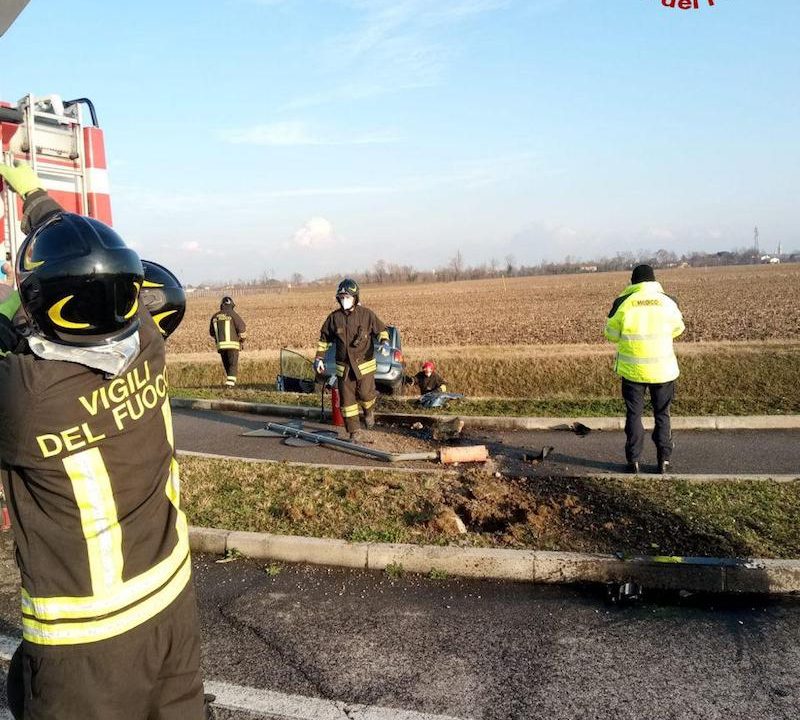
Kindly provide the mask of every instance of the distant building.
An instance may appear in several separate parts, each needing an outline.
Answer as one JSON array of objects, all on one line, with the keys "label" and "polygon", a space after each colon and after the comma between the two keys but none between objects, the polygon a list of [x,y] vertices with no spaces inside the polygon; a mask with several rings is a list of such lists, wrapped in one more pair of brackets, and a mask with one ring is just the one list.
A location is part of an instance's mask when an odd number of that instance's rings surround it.
[{"label": "distant building", "polygon": [[598,267],[594,265],[590,265],[592,266],[583,266],[579,268],[580,273],[581,272],[596,272],[598,271]]}]

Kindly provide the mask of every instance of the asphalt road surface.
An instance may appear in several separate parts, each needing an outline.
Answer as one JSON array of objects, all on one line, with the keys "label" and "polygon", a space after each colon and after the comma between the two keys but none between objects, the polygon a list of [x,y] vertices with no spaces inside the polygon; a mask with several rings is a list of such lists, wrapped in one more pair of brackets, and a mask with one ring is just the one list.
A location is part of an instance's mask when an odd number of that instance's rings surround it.
[{"label": "asphalt road surface", "polygon": [[[446,719],[505,720],[544,718],[551,720],[614,719],[637,720],[796,720],[800,705],[800,601],[701,596],[651,596],[625,607],[607,605],[602,590],[407,576],[392,578],[385,573],[287,565],[271,566],[243,559],[220,564],[215,557],[197,556],[194,563],[204,637],[204,673],[208,686],[229,709],[217,709],[217,720],[287,717],[297,720],[442,720]],[[0,645],[8,657],[19,634],[19,612],[15,573],[7,534],[2,543],[4,560],[0,582]]]},{"label": "asphalt road surface", "polygon": [[[800,431],[676,431],[675,446],[672,471],[683,474],[800,474]],[[376,465],[377,461],[322,447],[287,448],[280,438],[242,437],[243,432],[261,428],[269,421],[286,423],[288,419],[261,417],[242,413],[173,409],[177,448],[186,450],[244,457],[327,464]],[[488,443],[492,455],[516,456],[551,445],[554,449],[545,462],[529,469],[531,474],[590,474],[624,472],[624,432],[594,431],[582,438],[569,431],[539,431],[491,432],[476,431],[465,434],[464,443]],[[654,471],[655,447],[647,440],[642,465],[642,471]],[[307,421],[303,427],[309,429],[331,427]],[[436,463],[427,463],[427,467],[436,467]],[[424,467],[426,463],[412,463]]]}]

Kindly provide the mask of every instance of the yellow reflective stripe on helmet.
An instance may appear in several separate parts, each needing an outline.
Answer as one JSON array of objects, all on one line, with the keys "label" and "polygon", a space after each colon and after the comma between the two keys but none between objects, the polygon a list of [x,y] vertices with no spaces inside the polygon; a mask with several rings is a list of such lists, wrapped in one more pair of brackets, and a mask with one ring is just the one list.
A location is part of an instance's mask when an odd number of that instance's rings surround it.
[{"label": "yellow reflective stripe on helmet", "polygon": [[358,416],[359,412],[358,403],[357,404],[345,406],[341,408],[342,414],[344,418]]},{"label": "yellow reflective stripe on helmet", "polygon": [[129,319],[135,315],[138,309],[138,294],[140,290],[141,286],[139,283],[135,282],[134,284],[136,287],[136,293],[133,305],[130,311],[126,315],[125,313],[124,319]]},{"label": "yellow reflective stripe on helmet", "polygon": [[68,329],[85,329],[92,326],[87,323],[78,323],[66,320],[62,315],[62,310],[67,303],[74,298],[74,295],[69,295],[56,303],[48,309],[47,313],[52,322],[60,327]]},{"label": "yellow reflective stripe on helmet", "polygon": [[376,372],[377,368],[377,364],[374,358],[358,365],[358,368],[361,374],[368,374]]},{"label": "yellow reflective stripe on helmet", "polygon": [[63,464],[71,483],[80,514],[81,525],[87,547],[93,595],[107,594],[122,584],[123,557],[122,552],[122,535],[108,473],[98,448],[92,448],[64,458]]},{"label": "yellow reflective stripe on helmet", "polygon": [[161,313],[152,316],[155,323],[159,330],[162,334],[166,335],[166,331],[161,327],[160,323],[167,317],[177,312],[177,310],[172,310]]},{"label": "yellow reflective stripe on helmet", "polygon": [[140,625],[167,608],[179,595],[191,579],[191,564],[188,554],[179,570],[160,590],[143,601],[123,611],[111,616],[83,622],[45,623],[30,617],[23,616],[23,636],[26,641],[42,645],[71,645],[95,642],[119,635]]},{"label": "yellow reflective stripe on helmet", "polygon": [[157,283],[144,279],[142,285],[143,288],[160,288],[165,286],[161,283]]}]

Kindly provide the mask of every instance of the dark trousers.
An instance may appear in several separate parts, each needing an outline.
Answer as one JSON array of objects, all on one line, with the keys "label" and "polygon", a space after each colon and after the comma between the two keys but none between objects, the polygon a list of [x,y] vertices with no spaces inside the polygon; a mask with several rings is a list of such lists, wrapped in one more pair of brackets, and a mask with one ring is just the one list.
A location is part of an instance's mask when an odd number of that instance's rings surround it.
[{"label": "dark trousers", "polygon": [[13,656],[7,679],[9,706],[16,720],[202,720],[206,717],[202,679],[200,673],[200,643],[195,594],[191,583],[168,609],[144,625],[114,638],[84,645],[43,647],[24,641]]},{"label": "dark trousers", "polygon": [[342,414],[344,418],[346,430],[351,433],[359,429],[359,406],[366,411],[374,406],[376,399],[376,391],[374,373],[370,373],[357,379],[352,369],[348,367],[345,376],[338,378],[338,383]]},{"label": "dark trousers", "polygon": [[220,350],[219,352],[224,368],[226,375],[226,380],[236,383],[238,367],[239,350],[231,349],[226,350]]},{"label": "dark trousers", "polygon": [[673,448],[670,419],[670,406],[674,396],[675,382],[653,384],[633,382],[622,378],[622,395],[626,405],[626,420],[625,427],[626,439],[625,454],[628,462],[638,461],[642,452],[645,434],[642,421],[645,399],[645,392],[649,390],[654,416],[655,424],[652,439],[656,446],[658,460],[670,460]]}]

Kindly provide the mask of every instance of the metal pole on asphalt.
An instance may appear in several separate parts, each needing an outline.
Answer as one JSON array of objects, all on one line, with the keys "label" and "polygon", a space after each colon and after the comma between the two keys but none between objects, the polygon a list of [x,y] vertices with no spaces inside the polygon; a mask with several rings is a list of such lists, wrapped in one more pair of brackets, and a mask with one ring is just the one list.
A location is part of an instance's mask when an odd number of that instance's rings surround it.
[{"label": "metal pole on asphalt", "polygon": [[405,461],[428,460],[436,460],[440,457],[438,451],[413,453],[391,453],[371,448],[335,438],[276,423],[268,422],[266,426],[268,430],[286,436],[299,438],[316,444],[325,445],[357,453],[391,463]]}]

